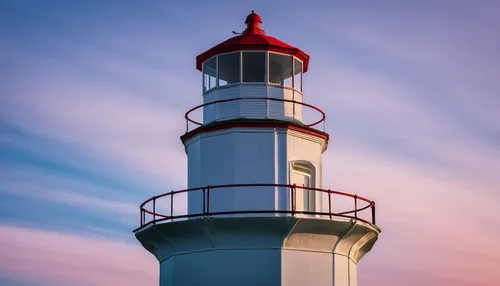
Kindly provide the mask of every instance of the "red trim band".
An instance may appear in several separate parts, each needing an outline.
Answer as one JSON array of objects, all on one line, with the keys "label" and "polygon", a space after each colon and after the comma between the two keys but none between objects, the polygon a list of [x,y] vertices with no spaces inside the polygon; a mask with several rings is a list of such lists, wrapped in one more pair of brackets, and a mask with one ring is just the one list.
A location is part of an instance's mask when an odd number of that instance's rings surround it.
[{"label": "red trim band", "polygon": [[328,145],[329,138],[329,134],[312,128],[304,127],[299,126],[292,123],[235,123],[227,122],[229,123],[212,126],[203,126],[186,133],[180,137],[183,143],[196,135],[204,133],[227,129],[238,128],[278,128],[294,130],[302,133],[318,137],[324,139],[326,144]]}]

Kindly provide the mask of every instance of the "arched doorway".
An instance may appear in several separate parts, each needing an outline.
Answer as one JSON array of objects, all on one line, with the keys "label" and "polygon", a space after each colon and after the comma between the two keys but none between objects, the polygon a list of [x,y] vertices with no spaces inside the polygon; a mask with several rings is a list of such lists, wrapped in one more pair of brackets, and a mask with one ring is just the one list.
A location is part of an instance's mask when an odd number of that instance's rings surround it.
[{"label": "arched doorway", "polygon": [[[309,188],[315,188],[315,170],[314,166],[310,163],[306,161],[291,161],[290,176],[290,184],[295,184],[302,187]],[[316,202],[317,192],[311,190],[305,189],[297,188],[294,193],[295,201],[295,210],[300,212],[301,211],[305,211],[316,212]]]}]

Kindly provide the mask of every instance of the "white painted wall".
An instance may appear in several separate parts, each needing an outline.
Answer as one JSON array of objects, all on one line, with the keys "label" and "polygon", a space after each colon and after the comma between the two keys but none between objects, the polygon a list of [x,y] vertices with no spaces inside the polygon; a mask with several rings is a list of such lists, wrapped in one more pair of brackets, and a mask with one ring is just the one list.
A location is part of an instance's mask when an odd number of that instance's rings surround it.
[{"label": "white painted wall", "polygon": [[[296,131],[290,131],[287,136],[287,150],[288,174],[290,174],[291,163],[295,161],[305,161],[314,166],[314,174],[311,187],[322,188],[322,154],[324,151],[324,147],[318,139],[317,137]],[[326,212],[327,210],[322,209],[322,201],[324,200],[324,196],[317,192],[312,193],[316,198],[315,200],[316,204],[315,211],[322,211]],[[295,182],[289,182],[292,184]]]},{"label": "white painted wall", "polygon": [[358,254],[354,257],[349,253],[356,253],[358,249],[370,250],[375,242],[368,237],[378,236],[379,230],[368,224],[361,222],[357,222],[291,217],[265,217],[223,218],[219,217],[204,217],[199,219],[153,224],[136,232],[136,236],[145,248],[155,256],[160,264],[160,286],[210,285],[261,285],[292,286],[314,285],[325,286],[356,286],[357,264],[361,258]]},{"label": "white painted wall", "polygon": [[[213,104],[205,106],[203,112],[203,121],[205,125],[215,121],[229,120],[239,118],[250,118],[254,119],[259,118],[266,119],[295,120],[302,121],[302,105],[288,102],[283,102],[268,100],[255,100],[247,99]],[[204,100],[204,104],[220,100],[239,98],[271,98],[291,100],[302,102],[302,95],[300,92],[290,89],[262,84],[238,84],[227,87],[214,89],[203,96]]]},{"label": "white painted wall", "polygon": [[[188,188],[193,188],[211,185],[268,183],[266,184],[290,184],[290,166],[292,161],[297,160],[310,162],[315,167],[315,178],[316,186],[321,187],[321,155],[324,150],[324,141],[320,138],[284,128],[232,128],[197,135],[185,142],[188,159]],[[277,210],[290,210],[290,194],[287,188],[266,187],[212,189],[210,196],[210,211]],[[202,192],[188,193],[188,213],[193,214],[202,212]],[[317,205],[321,205],[318,199]]]},{"label": "white painted wall", "polygon": [[281,263],[281,251],[278,249],[265,250],[261,249],[251,250],[227,250],[207,251],[175,256],[168,259],[160,263],[160,286],[183,286],[198,285],[221,286],[244,285],[252,286],[257,285],[287,285],[281,283],[281,273],[280,269]]},{"label": "white painted wall", "polygon": [[340,285],[349,285],[350,278],[349,271],[349,258],[346,256],[335,254],[333,254],[333,267],[335,275],[334,280],[334,284],[335,286]]},{"label": "white painted wall", "polygon": [[[356,270],[357,265],[347,257],[329,253],[280,249],[230,250],[205,251],[170,257],[160,263],[160,286],[189,285],[266,285],[301,286],[307,285],[322,286],[357,286]],[[195,271],[197,275],[191,275]]]},{"label": "white painted wall", "polygon": [[354,261],[350,260],[349,261],[349,286],[357,286],[357,265]]},{"label": "white painted wall", "polygon": [[[331,253],[312,252],[292,250],[282,250],[281,267],[282,280],[281,285],[294,286],[314,285],[315,286],[333,286],[333,262]],[[348,284],[339,284],[343,286],[348,286]]]}]

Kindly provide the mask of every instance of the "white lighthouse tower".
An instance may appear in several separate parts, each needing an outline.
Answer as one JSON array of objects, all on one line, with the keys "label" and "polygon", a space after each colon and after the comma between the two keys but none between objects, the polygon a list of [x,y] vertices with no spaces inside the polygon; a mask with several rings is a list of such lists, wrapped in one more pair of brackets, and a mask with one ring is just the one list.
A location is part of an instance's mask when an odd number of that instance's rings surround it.
[{"label": "white lighthouse tower", "polygon": [[[326,116],[320,109],[303,102],[302,81],[304,73],[308,70],[309,56],[299,49],[266,35],[260,28],[261,18],[253,12],[245,20],[247,27],[242,34],[229,39],[196,57],[197,67],[203,74],[203,104],[190,110],[186,115],[187,131],[181,138],[188,157],[188,189],[169,192],[149,199],[140,206],[141,226],[134,232],[142,245],[156,257],[160,264],[160,286],[212,285],[216,286],[235,285],[312,285],[357,286],[357,263],[373,246],[380,232],[375,223],[375,203],[360,196],[336,191],[322,187],[322,154],[327,148],[329,135],[319,129]],[[172,211],[176,201],[182,194],[188,197],[188,210],[182,214]],[[318,118],[306,123],[306,109],[317,112]],[[197,111],[204,113],[202,122],[195,121],[192,116]]]}]

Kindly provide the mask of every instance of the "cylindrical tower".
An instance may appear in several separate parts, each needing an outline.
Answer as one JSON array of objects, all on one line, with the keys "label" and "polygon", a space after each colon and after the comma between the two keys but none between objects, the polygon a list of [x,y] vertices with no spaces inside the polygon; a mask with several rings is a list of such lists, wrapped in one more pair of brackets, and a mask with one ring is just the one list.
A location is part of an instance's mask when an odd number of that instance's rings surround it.
[{"label": "cylindrical tower", "polygon": [[[186,112],[186,132],[181,138],[188,157],[188,188],[153,197],[140,205],[141,225],[135,232],[137,240],[160,261],[160,285],[323,285],[348,286],[356,285],[356,268],[359,261],[373,246],[380,232],[375,223],[375,202],[359,196],[322,188],[322,153],[327,149],[329,135],[317,128],[327,118],[320,109],[303,102],[302,77],[308,68],[309,56],[299,49],[268,36],[260,27],[261,17],[253,11],[246,19],[247,28],[242,34],[229,39],[196,57],[196,66],[203,74],[203,104]],[[188,210],[182,214],[173,213],[174,200],[181,194],[188,194]],[[307,123],[305,116],[306,109],[316,112],[318,117]],[[202,112],[203,122],[194,120],[192,115],[198,111]]]}]

